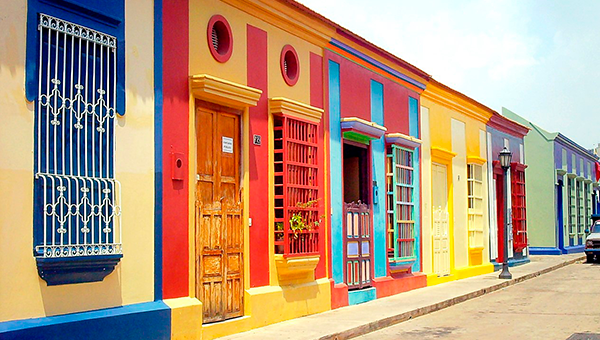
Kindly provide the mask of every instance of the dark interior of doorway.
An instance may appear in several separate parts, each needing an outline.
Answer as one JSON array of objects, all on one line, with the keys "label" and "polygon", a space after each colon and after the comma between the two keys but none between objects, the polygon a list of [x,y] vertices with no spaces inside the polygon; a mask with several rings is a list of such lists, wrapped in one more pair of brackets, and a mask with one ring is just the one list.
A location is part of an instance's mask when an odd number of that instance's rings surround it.
[{"label": "dark interior of doorway", "polygon": [[344,202],[348,203],[361,201],[362,203],[369,204],[368,177],[368,146],[356,145],[348,143],[344,143],[343,152],[343,162],[344,176],[343,180],[344,184]]}]

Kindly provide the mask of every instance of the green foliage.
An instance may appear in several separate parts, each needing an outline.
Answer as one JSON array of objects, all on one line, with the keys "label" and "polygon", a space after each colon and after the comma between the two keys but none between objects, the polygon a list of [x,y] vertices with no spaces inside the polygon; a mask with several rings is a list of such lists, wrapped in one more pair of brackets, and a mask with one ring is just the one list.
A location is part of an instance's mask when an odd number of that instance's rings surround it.
[{"label": "green foliage", "polygon": [[[290,228],[294,234],[294,237],[297,238],[299,233],[304,230],[311,230],[320,226],[321,221],[325,216],[323,215],[319,217],[319,220],[311,222],[307,221],[303,216],[301,211],[299,211],[294,213],[291,217],[289,221],[290,225]],[[299,201],[296,205],[297,208],[306,209],[312,207],[319,201],[317,200],[312,200],[304,203]]]}]

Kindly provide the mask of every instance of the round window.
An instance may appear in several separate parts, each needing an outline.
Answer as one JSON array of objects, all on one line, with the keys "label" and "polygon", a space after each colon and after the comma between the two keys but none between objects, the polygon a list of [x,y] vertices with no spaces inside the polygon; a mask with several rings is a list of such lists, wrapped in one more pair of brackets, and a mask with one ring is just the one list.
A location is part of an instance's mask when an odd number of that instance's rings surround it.
[{"label": "round window", "polygon": [[207,29],[207,40],[210,52],[217,61],[223,63],[229,60],[231,56],[233,48],[233,39],[231,29],[226,19],[220,15],[214,15],[209,21]]},{"label": "round window", "polygon": [[281,71],[284,79],[286,83],[290,86],[295,85],[298,80],[299,76],[300,67],[297,53],[293,47],[289,45],[283,47],[281,54]]}]

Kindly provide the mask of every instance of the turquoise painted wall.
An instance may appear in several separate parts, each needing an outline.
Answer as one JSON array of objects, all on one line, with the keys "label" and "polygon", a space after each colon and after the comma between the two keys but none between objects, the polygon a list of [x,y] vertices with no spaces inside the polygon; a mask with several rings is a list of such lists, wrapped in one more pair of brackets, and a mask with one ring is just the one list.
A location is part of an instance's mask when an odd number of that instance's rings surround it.
[{"label": "turquoise painted wall", "polygon": [[[421,246],[421,194],[420,177],[421,179],[420,170],[420,148],[415,148],[414,155],[414,200],[415,204],[414,208],[415,230],[415,237],[416,255],[417,259],[415,263],[412,267],[412,272],[419,272],[421,269],[421,256],[420,252]],[[409,97],[409,132],[412,137],[420,138],[420,127],[419,104],[417,99]]]},{"label": "turquoise painted wall", "polygon": [[[385,171],[385,142],[383,137],[379,139],[371,141],[373,181],[376,181],[377,185],[373,193],[373,228],[374,272],[375,277],[387,276],[386,227],[386,216],[385,189],[386,178]],[[371,121],[380,125],[384,126],[384,116],[383,85],[377,81],[371,80]]]},{"label": "turquoise painted wall", "polygon": [[330,180],[331,192],[330,196],[331,212],[331,245],[332,277],[336,283],[341,283],[344,281],[343,244],[343,223],[342,219],[343,213],[342,177],[341,129],[340,83],[340,67],[338,63],[329,60],[329,115],[330,137]]}]

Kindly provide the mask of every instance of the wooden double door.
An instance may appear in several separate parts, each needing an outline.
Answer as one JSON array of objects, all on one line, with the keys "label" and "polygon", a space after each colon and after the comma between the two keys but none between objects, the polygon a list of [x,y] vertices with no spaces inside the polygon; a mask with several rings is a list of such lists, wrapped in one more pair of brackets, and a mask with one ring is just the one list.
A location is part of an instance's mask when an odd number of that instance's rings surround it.
[{"label": "wooden double door", "polygon": [[243,315],[243,244],[242,197],[240,181],[240,116],[234,112],[228,112],[224,109],[196,102],[197,173],[196,180],[196,219],[195,236],[196,296],[203,304],[203,323],[219,321]]}]

